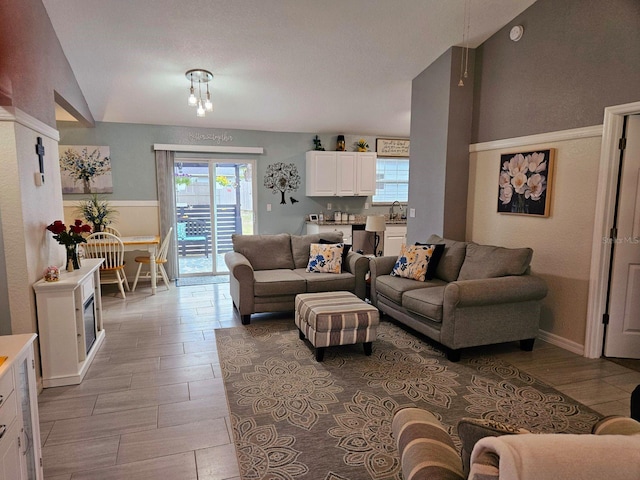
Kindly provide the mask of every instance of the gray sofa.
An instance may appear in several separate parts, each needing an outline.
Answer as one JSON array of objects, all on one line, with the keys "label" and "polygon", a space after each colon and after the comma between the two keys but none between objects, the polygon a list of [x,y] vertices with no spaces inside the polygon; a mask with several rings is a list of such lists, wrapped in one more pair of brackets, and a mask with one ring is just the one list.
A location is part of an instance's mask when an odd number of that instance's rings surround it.
[{"label": "gray sofa", "polygon": [[512,249],[444,239],[433,234],[426,243],[445,243],[444,251],[436,268],[434,278],[423,282],[390,275],[398,257],[378,257],[370,259],[371,277],[371,301],[382,312],[443,345],[450,360],[459,361],[461,348],[520,340],[523,350],[531,350],[538,332],[542,299],[547,295],[546,281],[530,274],[530,263],[533,251],[528,248]]},{"label": "gray sofa", "polygon": [[293,311],[295,306],[295,295],[302,293],[337,291],[349,291],[364,300],[366,289],[365,277],[369,267],[368,259],[362,255],[349,251],[340,274],[324,273],[311,273],[305,271],[309,258],[311,243],[318,243],[322,240],[333,242],[342,242],[343,237],[342,232],[329,232],[325,233],[299,236],[284,233],[273,235],[232,235],[233,251],[225,254],[225,261],[230,273],[230,290],[233,302],[241,316],[243,325],[249,324],[251,314],[261,312]]}]

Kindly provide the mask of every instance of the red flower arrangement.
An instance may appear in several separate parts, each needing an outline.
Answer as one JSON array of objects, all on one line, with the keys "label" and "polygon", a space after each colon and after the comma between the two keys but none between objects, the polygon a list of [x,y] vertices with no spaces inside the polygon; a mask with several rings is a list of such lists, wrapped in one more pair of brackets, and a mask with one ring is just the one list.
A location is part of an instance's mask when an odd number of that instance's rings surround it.
[{"label": "red flower arrangement", "polygon": [[74,225],[70,225],[68,231],[66,226],[61,220],[56,220],[45,228],[54,234],[53,237],[56,241],[62,245],[69,246],[73,246],[82,243],[86,243],[86,239],[82,234],[87,233],[91,233],[92,230],[90,225],[81,223],[83,221],[76,219]]}]

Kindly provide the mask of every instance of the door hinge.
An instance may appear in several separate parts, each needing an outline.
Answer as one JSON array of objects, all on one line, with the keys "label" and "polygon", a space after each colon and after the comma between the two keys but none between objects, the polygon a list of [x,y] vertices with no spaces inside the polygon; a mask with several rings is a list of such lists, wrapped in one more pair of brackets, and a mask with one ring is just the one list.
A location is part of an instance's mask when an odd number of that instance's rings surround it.
[{"label": "door hinge", "polygon": [[612,227],[610,230],[610,238],[611,240],[615,240],[617,237],[617,229],[616,227]]},{"label": "door hinge", "polygon": [[623,137],[619,139],[619,148],[620,150],[624,150],[626,147],[627,141],[626,137]]},{"label": "door hinge", "polygon": [[40,466],[41,468],[43,465],[42,457],[41,456],[39,460]]},{"label": "door hinge", "polygon": [[32,369],[35,369],[35,361],[36,360],[32,359]]},{"label": "door hinge", "polygon": [[608,325],[609,323],[609,315],[610,314],[607,313],[603,314],[602,322],[604,325]]}]

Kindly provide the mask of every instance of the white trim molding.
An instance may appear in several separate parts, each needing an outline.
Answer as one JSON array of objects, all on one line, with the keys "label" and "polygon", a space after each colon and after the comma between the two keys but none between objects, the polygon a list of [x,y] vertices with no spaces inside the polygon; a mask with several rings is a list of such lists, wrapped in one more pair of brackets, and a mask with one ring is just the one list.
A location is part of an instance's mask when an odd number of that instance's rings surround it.
[{"label": "white trim molding", "polygon": [[585,127],[520,137],[492,141],[474,144],[470,144],[469,149],[470,153],[508,148],[522,147],[528,145],[552,143],[560,141],[564,141],[602,136],[603,132],[603,125],[597,125],[595,126]]},{"label": "white trim molding", "polygon": [[257,154],[261,155],[264,154],[264,147],[249,147],[227,146],[188,145],[168,144],[153,144],[154,150],[160,150],[182,152],[209,153],[249,154]]},{"label": "white trim molding", "polygon": [[606,297],[608,285],[608,273],[610,261],[609,247],[603,239],[609,237],[609,230],[613,224],[617,187],[619,146],[617,141],[621,136],[625,116],[640,113],[640,101],[627,104],[605,108],[597,193],[593,234],[586,330],[585,337],[585,357],[592,358],[599,358],[602,354],[604,339],[604,327],[601,319],[606,309]]},{"label": "white trim molding", "polygon": [[[146,200],[142,201],[136,200],[109,200],[109,205],[115,207],[158,207],[158,200]],[[83,200],[77,200],[79,201],[63,200],[63,207],[78,207],[78,202]]]},{"label": "white trim molding", "polygon": [[10,121],[18,123],[42,135],[46,136],[59,143],[60,137],[58,131],[41,121],[17,108],[5,106],[6,107],[0,107],[0,121]]},{"label": "white trim molding", "polygon": [[538,338],[541,340],[582,356],[585,352],[584,346],[560,336],[543,330],[539,330],[538,334]]}]

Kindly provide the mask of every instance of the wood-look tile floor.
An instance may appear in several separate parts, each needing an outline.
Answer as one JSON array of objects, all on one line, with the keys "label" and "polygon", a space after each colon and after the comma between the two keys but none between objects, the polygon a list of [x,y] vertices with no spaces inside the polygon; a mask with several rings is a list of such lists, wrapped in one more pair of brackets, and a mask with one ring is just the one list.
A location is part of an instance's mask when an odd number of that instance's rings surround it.
[{"label": "wood-look tile floor", "polygon": [[[229,415],[217,355],[214,329],[242,325],[233,309],[228,284],[159,288],[155,296],[151,296],[149,287],[143,284],[124,301],[109,286],[103,289],[104,323],[106,338],[81,385],[43,389],[39,399],[45,480],[148,480],[161,478],[175,480],[219,480],[240,478],[229,421]],[[602,359],[590,360],[538,340],[533,352],[522,352],[516,343],[471,349],[462,355],[495,354],[605,415],[616,414],[629,415],[629,394],[640,382],[640,373]]]}]

